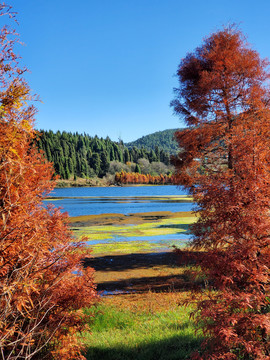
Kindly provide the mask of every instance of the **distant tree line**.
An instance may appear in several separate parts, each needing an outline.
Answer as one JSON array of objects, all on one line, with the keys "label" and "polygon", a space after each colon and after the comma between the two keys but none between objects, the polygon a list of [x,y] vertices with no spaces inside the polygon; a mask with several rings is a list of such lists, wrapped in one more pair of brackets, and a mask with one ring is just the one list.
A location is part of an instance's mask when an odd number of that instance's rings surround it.
[{"label": "distant tree line", "polygon": [[[35,140],[38,149],[44,151],[46,157],[49,161],[54,163],[55,173],[63,179],[68,179],[73,176],[76,180],[76,177],[89,178],[97,176],[101,178],[108,173],[112,174],[123,169],[125,171],[131,170],[124,167],[129,165],[129,169],[134,164],[144,164],[153,164],[156,170],[151,170],[157,173],[159,168],[161,173],[166,173],[170,164],[170,154],[159,148],[149,150],[142,148],[133,147],[128,149],[122,141],[114,142],[108,136],[104,139],[96,136],[92,137],[86,134],[82,134],[67,132],[57,132],[41,130],[39,138]],[[149,172],[149,169],[144,171]]]}]

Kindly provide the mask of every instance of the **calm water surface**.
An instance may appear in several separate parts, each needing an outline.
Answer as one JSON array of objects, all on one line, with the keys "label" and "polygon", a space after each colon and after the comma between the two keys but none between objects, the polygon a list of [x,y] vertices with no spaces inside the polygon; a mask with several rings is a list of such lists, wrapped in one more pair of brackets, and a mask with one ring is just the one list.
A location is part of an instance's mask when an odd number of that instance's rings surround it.
[{"label": "calm water surface", "polygon": [[[62,211],[67,211],[70,216],[91,215],[95,215],[105,213],[118,213],[125,214],[141,212],[162,211],[170,211],[174,212],[183,211],[189,211],[193,208],[193,203],[185,203],[173,198],[163,198],[161,197],[172,196],[187,195],[187,191],[182,188],[170,185],[164,186],[140,186],[136,187],[132,186],[128,187],[94,187],[72,188],[61,188],[55,189],[51,195],[52,199],[45,202],[51,202],[56,206],[62,208]],[[147,197],[154,197],[150,199]]]}]

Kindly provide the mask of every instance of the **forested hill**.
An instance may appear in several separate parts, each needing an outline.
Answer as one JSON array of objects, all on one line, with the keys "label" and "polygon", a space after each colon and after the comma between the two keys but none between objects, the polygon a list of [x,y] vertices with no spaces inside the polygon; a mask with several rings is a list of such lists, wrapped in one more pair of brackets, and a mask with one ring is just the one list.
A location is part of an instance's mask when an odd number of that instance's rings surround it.
[{"label": "forested hill", "polygon": [[[68,179],[72,176],[77,177],[89,178],[97,176],[102,177],[109,173],[113,174],[118,171],[132,171],[136,164],[140,167],[148,165],[149,169],[151,164],[163,163],[166,167],[162,166],[166,173],[170,162],[170,155],[162,149],[157,147],[153,150],[142,148],[133,147],[128,149],[122,142],[114,142],[108,137],[104,139],[96,136],[92,137],[86,134],[82,134],[56,131],[58,132],[40,130],[40,138],[37,142],[38,148],[44,151],[48,160],[54,163],[55,171],[62,179]],[[142,158],[145,162],[140,162]]]},{"label": "forested hill", "polygon": [[166,129],[168,130],[160,131],[156,132],[142,137],[134,141],[125,144],[129,149],[135,146],[139,148],[143,147],[149,150],[155,150],[156,145],[157,146],[170,154],[176,154],[179,149],[177,143],[173,138],[174,134],[178,129]]}]

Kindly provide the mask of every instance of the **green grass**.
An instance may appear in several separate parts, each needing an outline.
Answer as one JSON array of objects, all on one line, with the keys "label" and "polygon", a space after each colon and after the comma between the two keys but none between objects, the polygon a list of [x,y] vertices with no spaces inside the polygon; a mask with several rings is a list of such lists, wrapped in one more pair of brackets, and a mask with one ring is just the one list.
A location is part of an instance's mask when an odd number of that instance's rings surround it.
[{"label": "green grass", "polygon": [[131,309],[124,309],[112,304],[100,304],[95,311],[95,317],[91,326],[91,330],[92,334],[85,334],[84,344],[86,345],[86,358],[89,360],[135,360],[181,360],[188,359],[191,353],[200,346],[202,339],[201,335],[195,335],[194,325],[189,318],[189,309],[182,307],[178,307],[168,310],[162,310],[153,312],[149,311],[135,311]]}]

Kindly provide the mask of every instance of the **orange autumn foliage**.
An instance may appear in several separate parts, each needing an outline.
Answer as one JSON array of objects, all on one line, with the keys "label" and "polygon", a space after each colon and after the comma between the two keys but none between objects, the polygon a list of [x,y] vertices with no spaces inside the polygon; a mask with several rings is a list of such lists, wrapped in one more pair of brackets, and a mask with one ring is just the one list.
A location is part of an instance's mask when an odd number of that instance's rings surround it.
[{"label": "orange autumn foliage", "polygon": [[115,176],[115,182],[118,184],[154,184],[158,185],[171,184],[173,181],[173,176],[171,175],[165,175],[161,174],[159,175],[153,176],[149,174],[143,174],[132,172],[133,173],[126,172],[122,170],[120,173],[116,173]]},{"label": "orange autumn foliage", "polygon": [[[54,184],[51,180],[54,172],[53,167],[32,145],[32,139],[37,135],[33,127],[34,107],[28,104],[32,99],[29,86],[22,76],[25,70],[18,68],[18,58],[13,50],[17,35],[7,27],[3,27],[0,34],[0,148],[0,353],[3,360],[40,358],[69,359],[83,359],[75,333],[86,328],[87,317],[82,313],[82,308],[93,304],[96,298],[96,293],[93,281],[93,268],[84,269],[81,263],[82,257],[79,251],[83,244],[75,241],[67,222],[67,216],[51,206],[47,208],[43,205],[43,201],[48,193],[53,189]],[[0,5],[1,15],[10,11],[5,5]]]},{"label": "orange autumn foliage", "polygon": [[270,172],[270,95],[267,83],[270,77],[267,70],[268,62],[260,58],[257,52],[249,47],[242,34],[233,27],[229,27],[215,33],[206,39],[200,47],[181,61],[177,72],[180,83],[173,105],[176,113],[184,117],[188,126],[184,131],[175,134],[181,150],[175,160],[176,172],[175,177],[176,183],[185,185],[193,195],[199,215],[199,219],[192,228],[194,236],[191,246],[196,250],[203,250],[198,273],[207,280],[207,287],[203,290],[201,298],[198,292],[193,295],[198,302],[194,316],[199,326],[202,326],[206,339],[200,352],[193,355],[193,359],[260,360],[270,359]]}]

